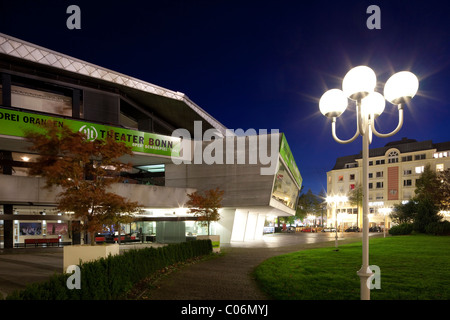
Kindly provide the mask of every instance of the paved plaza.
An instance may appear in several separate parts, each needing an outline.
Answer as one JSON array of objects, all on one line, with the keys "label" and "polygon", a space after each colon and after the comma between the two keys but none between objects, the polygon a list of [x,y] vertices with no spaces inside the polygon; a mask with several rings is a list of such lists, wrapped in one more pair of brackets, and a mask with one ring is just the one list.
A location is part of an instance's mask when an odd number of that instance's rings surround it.
[{"label": "paved plaza", "polygon": [[[267,299],[264,294],[260,292],[250,274],[253,269],[264,260],[273,256],[295,251],[326,246],[333,247],[335,233],[279,233],[265,235],[262,240],[255,241],[237,242],[221,245],[221,250],[223,254],[216,258],[212,259],[183,268],[158,284],[159,288],[152,293],[151,299],[156,300],[216,300]],[[28,283],[44,281],[55,273],[61,273],[63,268],[63,248],[50,248],[20,248],[9,250],[0,250],[0,292],[4,297],[15,290],[24,288]],[[361,240],[361,233],[339,233],[339,244]],[[121,251],[147,245],[121,245]],[[370,234],[372,236],[381,234]]]}]

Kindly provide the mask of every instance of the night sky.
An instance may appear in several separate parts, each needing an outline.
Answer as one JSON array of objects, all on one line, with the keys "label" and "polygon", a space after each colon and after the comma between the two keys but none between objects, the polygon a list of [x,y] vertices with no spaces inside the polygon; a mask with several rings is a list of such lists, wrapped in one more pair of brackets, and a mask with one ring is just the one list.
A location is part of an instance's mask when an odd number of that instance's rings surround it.
[{"label": "night sky", "polygon": [[[304,191],[310,189],[316,193],[326,188],[326,172],[332,169],[337,157],[360,153],[362,144],[361,136],[352,144],[340,145],[331,137],[331,122],[319,113],[318,100],[327,89],[342,87],[342,78],[352,67],[364,64],[372,68],[378,76],[377,90],[382,93],[384,84],[392,73],[408,69],[419,77],[419,92],[406,109],[404,126],[394,138],[382,139],[375,136],[370,148],[381,147],[391,141],[406,137],[422,141],[444,142],[450,140],[450,14],[444,1],[230,1],[211,0],[201,1],[6,1],[0,1],[0,32],[171,90],[183,92],[193,101],[230,129],[277,129],[285,133],[303,178]],[[338,136],[343,139],[351,138],[356,128],[354,107],[351,107],[338,120]],[[377,120],[377,129],[382,132],[389,132],[397,126],[397,107],[387,103],[385,111]],[[67,6],[77,4],[81,10],[81,30],[69,30],[66,26]],[[367,29],[366,22],[371,15],[365,11],[371,4],[378,5],[381,11],[381,29]]]}]

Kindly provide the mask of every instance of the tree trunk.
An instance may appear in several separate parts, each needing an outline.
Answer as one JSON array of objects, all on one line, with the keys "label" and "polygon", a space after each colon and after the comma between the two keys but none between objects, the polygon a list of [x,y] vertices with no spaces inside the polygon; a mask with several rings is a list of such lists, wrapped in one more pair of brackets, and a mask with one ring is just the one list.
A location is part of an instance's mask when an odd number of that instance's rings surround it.
[{"label": "tree trunk", "polygon": [[89,232],[89,237],[90,239],[89,238],[90,245],[94,246],[96,245],[95,236],[95,232],[91,232],[90,234]]}]

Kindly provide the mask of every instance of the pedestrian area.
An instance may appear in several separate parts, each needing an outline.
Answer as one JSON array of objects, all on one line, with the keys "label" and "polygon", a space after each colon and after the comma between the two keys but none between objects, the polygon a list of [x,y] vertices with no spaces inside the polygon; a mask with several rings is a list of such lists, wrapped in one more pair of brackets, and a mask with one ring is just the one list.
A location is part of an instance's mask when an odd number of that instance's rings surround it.
[{"label": "pedestrian area", "polygon": [[[334,246],[334,233],[283,233],[265,235],[261,241],[236,242],[221,245],[222,254],[216,258],[207,260],[187,267],[165,278],[150,298],[154,300],[212,300],[267,299],[259,290],[250,275],[251,271],[264,260],[273,256],[305,249],[327,246]],[[28,283],[44,281],[54,274],[63,272],[63,248],[20,248],[5,250],[0,249],[0,294],[4,297],[15,290],[24,288]],[[361,240],[361,233],[339,233],[339,243],[344,243]],[[148,246],[153,244],[125,244],[120,247],[120,251]]]}]

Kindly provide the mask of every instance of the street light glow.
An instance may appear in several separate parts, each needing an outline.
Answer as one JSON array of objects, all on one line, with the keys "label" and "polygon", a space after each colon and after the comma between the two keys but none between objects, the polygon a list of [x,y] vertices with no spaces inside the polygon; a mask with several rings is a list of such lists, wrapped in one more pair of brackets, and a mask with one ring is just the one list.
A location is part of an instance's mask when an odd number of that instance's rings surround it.
[{"label": "street light glow", "polygon": [[361,100],[362,107],[362,112],[368,112],[368,113],[377,117],[382,114],[385,108],[385,98],[380,93],[376,92],[373,92]]},{"label": "street light glow", "polygon": [[376,76],[373,70],[366,66],[358,66],[348,71],[344,78],[342,86],[343,90],[347,97],[353,100],[359,100],[367,96],[372,92],[373,92],[376,86]]},{"label": "street light glow", "polygon": [[414,97],[418,90],[419,85],[418,78],[412,73],[408,71],[402,71],[395,74],[389,78],[385,85],[384,90],[384,95],[386,99],[393,104],[397,105],[403,103],[407,102]]},{"label": "street light glow", "polygon": [[331,89],[324,93],[321,98],[319,102],[319,108],[322,114],[328,117],[339,117],[346,109],[348,105],[348,101],[343,91],[338,89]]}]

